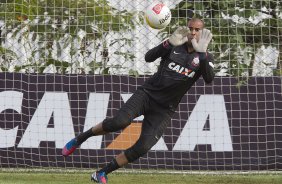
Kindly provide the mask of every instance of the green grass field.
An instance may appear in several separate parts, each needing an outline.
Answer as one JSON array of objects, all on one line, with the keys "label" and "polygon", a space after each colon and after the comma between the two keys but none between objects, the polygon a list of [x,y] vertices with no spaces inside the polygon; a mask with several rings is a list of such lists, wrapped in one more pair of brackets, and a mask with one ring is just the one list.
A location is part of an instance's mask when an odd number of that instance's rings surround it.
[{"label": "green grass field", "polygon": [[[128,183],[133,184],[226,184],[282,184],[282,174],[238,174],[216,175],[206,174],[208,175],[200,174],[148,174],[138,173],[134,174],[118,173],[114,173],[109,176],[109,184],[124,184]],[[8,172],[0,172],[0,184],[85,184],[90,183],[90,174],[86,173],[63,173],[29,172]]]}]

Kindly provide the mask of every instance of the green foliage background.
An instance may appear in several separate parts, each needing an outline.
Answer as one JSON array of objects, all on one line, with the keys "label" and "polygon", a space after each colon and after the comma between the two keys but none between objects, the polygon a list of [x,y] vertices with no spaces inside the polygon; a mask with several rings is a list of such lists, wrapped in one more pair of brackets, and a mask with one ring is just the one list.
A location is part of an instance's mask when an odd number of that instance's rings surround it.
[{"label": "green foliage background", "polygon": [[[116,42],[121,42],[125,45],[132,46],[133,38],[119,38],[108,44],[106,38],[110,31],[115,32],[122,33],[130,30],[135,31],[136,25],[144,23],[143,20],[142,12],[131,12],[118,10],[110,6],[108,1],[104,0],[28,0],[8,0],[0,2],[0,18],[5,24],[0,28],[1,32],[0,49],[1,62],[0,65],[2,71],[11,71],[11,63],[21,59],[9,49],[1,46],[5,41],[5,38],[10,32],[14,38],[20,33],[21,37],[18,38],[18,42],[29,37],[32,32],[32,40],[43,44],[37,49],[33,51],[32,56],[40,55],[40,60],[35,60],[31,57],[27,63],[17,65],[12,71],[17,72],[32,72],[41,73],[51,64],[55,66],[58,73],[66,73],[67,71],[73,73],[94,73],[99,69],[99,74],[108,74],[111,67],[123,67],[121,66],[109,66],[107,63],[109,59],[109,47]],[[281,39],[282,41],[282,6],[280,1],[266,0],[246,0],[242,1],[234,0],[228,0],[224,1],[216,0],[189,1],[185,0],[180,2],[172,11],[172,22],[168,27],[160,32],[159,36],[163,39],[173,32],[178,25],[186,25],[189,18],[194,17],[202,18],[205,22],[207,28],[211,30],[214,36],[213,41],[210,47],[210,51],[215,55],[216,67],[218,71],[224,70],[226,74],[230,76],[247,77],[252,75],[252,66],[256,51],[263,45],[274,47],[279,50],[279,62],[280,61],[282,52]],[[90,55],[85,48],[94,41],[96,49],[90,52],[97,52],[98,48],[102,48],[97,55],[102,55],[102,59],[98,60],[95,56],[92,62],[86,64],[91,69],[87,72],[73,56],[73,61],[67,61],[57,60],[52,57],[52,51],[55,43],[58,49],[56,55],[61,55],[65,50],[67,46],[71,45],[70,55],[74,56],[79,51],[81,55]],[[127,60],[134,62],[135,53],[118,50],[114,53],[120,56]],[[270,16],[255,23],[249,18],[259,17],[262,14]],[[273,69],[275,75],[281,75],[280,62],[277,68]],[[80,30],[86,31],[86,36],[80,41],[79,32]],[[128,74],[138,75],[138,71],[132,69],[128,69]],[[80,48],[75,47],[74,43],[77,39],[80,44]],[[67,34],[63,45],[58,43],[60,39],[64,38]],[[232,17],[232,18],[227,18],[223,16]],[[234,19],[237,15],[237,21]]]},{"label": "green foliage background", "polygon": [[[41,61],[33,61],[25,65],[20,65],[14,69],[16,73],[24,68],[32,68],[32,70],[23,70],[27,72],[35,72],[42,73],[45,68],[51,64],[55,65],[57,69],[60,73],[65,73],[68,67],[73,68],[76,61],[61,61],[55,60],[51,57],[52,45],[67,34],[63,47],[57,43],[58,51],[59,56],[69,44],[74,44],[74,39],[79,39],[78,33],[81,29],[86,32],[86,35],[81,42],[80,48],[81,54],[85,54],[85,48],[90,41],[101,40],[105,42],[102,44],[97,44],[96,47],[103,47],[102,54],[103,57],[102,62],[94,59],[89,65],[93,72],[98,68],[102,68],[102,73],[107,73],[106,63],[108,59],[108,51],[107,44],[104,39],[110,31],[117,32],[134,29],[134,12],[119,11],[109,6],[107,1],[103,0],[96,0],[92,1],[84,0],[12,0],[8,0],[0,3],[0,20],[4,21],[6,25],[2,29],[2,37],[6,37],[8,33],[13,33],[13,38],[21,31],[21,36],[18,41],[19,42],[29,36],[30,33],[34,33],[32,40],[34,41],[38,38],[40,43],[45,43],[40,49],[36,50],[34,54],[39,53],[42,59]],[[6,62],[1,63],[2,71],[8,71],[10,61],[15,59],[15,54],[8,50],[0,46],[0,53]],[[121,52],[116,54],[122,55],[125,57],[132,57],[130,54]],[[69,52],[76,52],[74,45]],[[132,40],[126,40],[129,45]]]},{"label": "green foliage background", "polygon": [[[255,54],[258,48],[264,45],[268,46],[269,44],[279,50],[279,62],[281,60],[282,52],[282,47],[281,43],[282,37],[282,2],[270,0],[244,0],[240,1],[236,0],[228,0],[224,1],[216,0],[203,0],[201,1],[181,1],[176,8],[172,10],[173,17],[171,27],[167,27],[166,30],[174,29],[175,25],[187,25],[187,18],[196,17],[203,19],[207,28],[211,30],[214,36],[211,50],[215,56],[217,63],[228,62],[228,65],[222,66],[218,65],[216,69],[226,68],[228,74],[232,76],[242,76],[243,74],[249,76],[252,74],[252,66]],[[262,13],[271,17],[262,20],[255,24],[253,22],[250,18],[257,19]],[[274,75],[281,75],[280,62],[278,63],[278,68],[274,69]],[[239,17],[238,21],[224,18],[223,15],[235,16]],[[245,49],[244,55],[241,55],[239,48],[243,51]],[[245,60],[250,60],[250,63]]]}]

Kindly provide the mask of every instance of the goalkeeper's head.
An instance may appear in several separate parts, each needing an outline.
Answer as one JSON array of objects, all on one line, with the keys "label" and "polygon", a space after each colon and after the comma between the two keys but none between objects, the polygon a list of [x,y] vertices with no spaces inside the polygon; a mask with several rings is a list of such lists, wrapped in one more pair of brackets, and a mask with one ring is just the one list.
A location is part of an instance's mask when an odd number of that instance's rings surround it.
[{"label": "goalkeeper's head", "polygon": [[187,43],[188,47],[193,48],[193,46],[191,41],[194,37],[197,41],[199,41],[200,31],[201,30],[204,28],[204,23],[201,19],[197,18],[193,18],[189,20],[187,26],[189,28],[190,32],[187,37],[188,37],[188,41]]}]

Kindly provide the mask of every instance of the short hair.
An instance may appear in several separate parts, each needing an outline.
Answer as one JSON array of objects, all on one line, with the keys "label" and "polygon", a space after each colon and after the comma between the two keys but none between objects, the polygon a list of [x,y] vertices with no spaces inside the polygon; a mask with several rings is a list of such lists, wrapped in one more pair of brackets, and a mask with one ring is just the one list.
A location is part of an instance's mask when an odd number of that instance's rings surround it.
[{"label": "short hair", "polygon": [[198,21],[202,22],[204,28],[205,26],[205,24],[203,20],[199,18],[195,17],[191,18],[189,21],[188,19],[188,24],[190,22],[194,22]]}]

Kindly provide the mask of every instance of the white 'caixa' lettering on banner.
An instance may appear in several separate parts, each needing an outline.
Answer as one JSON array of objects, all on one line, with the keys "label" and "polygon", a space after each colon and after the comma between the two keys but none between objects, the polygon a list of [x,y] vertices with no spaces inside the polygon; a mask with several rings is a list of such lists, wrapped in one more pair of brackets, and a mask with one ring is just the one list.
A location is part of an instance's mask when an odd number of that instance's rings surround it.
[{"label": "white 'caixa' lettering on banner", "polygon": [[[226,111],[225,103],[223,95],[202,95],[199,99],[190,116],[188,121],[182,131],[173,149],[174,150],[193,150],[198,143],[203,145],[210,144],[212,151],[233,151],[229,125],[228,123],[228,119]],[[209,130],[203,130],[208,116],[209,116],[209,120],[210,126]]]},{"label": "white 'caixa' lettering on banner", "polygon": [[[18,113],[21,114],[21,110],[23,95],[21,92],[13,91],[5,91],[0,93],[0,112],[1,112],[7,109],[12,109]],[[0,148],[13,147],[15,144],[15,142],[18,130],[18,126],[17,126],[12,129],[6,130],[0,128],[0,137],[1,135],[0,142]]]},{"label": "white 'caixa' lettering on banner", "polygon": [[[176,142],[172,150],[187,151],[193,151],[198,144],[207,144],[211,145],[212,151],[233,151],[231,138],[225,105],[225,103],[223,95],[201,95],[195,107]],[[67,92],[45,92],[32,117],[22,137],[17,146],[24,148],[38,148],[41,141],[54,141],[57,148],[62,148],[66,142],[75,136],[69,99]],[[106,116],[110,94],[108,93],[90,93],[87,108],[84,126],[84,131],[102,121]],[[7,109],[12,109],[21,115],[23,93],[15,91],[2,91],[0,94],[0,111],[2,112]],[[14,147],[16,140],[18,130],[18,126],[11,129],[6,129],[0,128],[0,148]],[[81,149],[101,149],[102,140],[102,136],[98,136],[88,139],[81,147]],[[161,138],[157,144],[151,150],[168,150],[164,140]],[[204,129],[205,124],[208,117],[210,125],[209,131]],[[127,101],[131,94],[122,94],[122,100]],[[53,120],[54,126],[48,128],[48,123],[53,116]],[[135,120],[143,120],[142,116]]]}]

